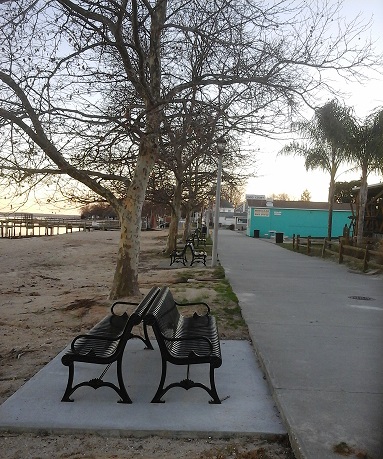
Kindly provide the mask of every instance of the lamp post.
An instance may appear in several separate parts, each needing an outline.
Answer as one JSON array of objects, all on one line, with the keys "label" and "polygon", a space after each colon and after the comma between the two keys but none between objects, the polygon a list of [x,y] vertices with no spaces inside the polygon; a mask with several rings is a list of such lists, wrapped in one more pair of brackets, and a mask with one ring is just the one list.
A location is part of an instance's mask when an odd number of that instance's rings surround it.
[{"label": "lamp post", "polygon": [[212,258],[211,267],[215,267],[217,265],[218,233],[219,221],[220,199],[221,187],[222,165],[222,158],[226,143],[225,139],[222,136],[217,142],[217,149],[219,154],[218,159],[217,181],[216,194],[215,205],[214,222],[213,235]]}]

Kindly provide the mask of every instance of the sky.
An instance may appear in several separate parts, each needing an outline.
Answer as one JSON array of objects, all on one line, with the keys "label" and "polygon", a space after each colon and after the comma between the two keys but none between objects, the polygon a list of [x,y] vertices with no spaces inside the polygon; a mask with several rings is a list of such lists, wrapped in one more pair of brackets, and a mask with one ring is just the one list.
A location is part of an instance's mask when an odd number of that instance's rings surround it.
[{"label": "sky", "polygon": [[[265,195],[266,197],[283,193],[288,195],[291,200],[299,200],[304,190],[308,190],[312,201],[327,202],[329,179],[329,175],[318,170],[306,172],[303,159],[290,156],[283,156],[277,154],[288,141],[266,139],[253,137],[244,140],[246,145],[254,150],[256,161],[256,176],[249,180],[245,192],[247,194]],[[368,84],[347,84],[348,95],[346,105],[354,108],[357,116],[363,118],[378,106],[383,106],[383,74],[379,79],[369,80]],[[372,20],[371,31],[372,40],[376,41],[376,48],[383,54],[383,0],[344,0],[343,11],[346,19],[351,20],[361,13],[364,20]],[[78,208],[74,207],[63,209],[54,206],[44,205],[39,205],[30,200],[27,205],[18,208],[15,202],[11,209],[18,212],[49,213],[61,213],[72,214],[79,213]],[[349,181],[359,179],[359,171],[347,172],[345,167],[338,176],[336,181]],[[9,211],[10,201],[0,198],[0,212]],[[380,176],[369,175],[369,184],[378,183],[383,180]],[[345,91],[345,81],[339,81],[339,89]]]},{"label": "sky", "polygon": [[[308,190],[311,196],[311,201],[319,201],[326,202],[328,197],[329,175],[318,170],[306,172],[303,158],[278,155],[278,153],[288,141],[282,140],[278,141],[258,138],[247,139],[253,144],[254,151],[256,149],[257,169],[257,176],[249,180],[246,190],[247,194],[265,195],[267,197],[284,193],[292,200],[300,198],[303,191]],[[362,119],[371,113],[376,107],[383,106],[383,74],[379,79],[371,80],[365,85],[357,84],[347,84],[346,89],[344,81],[339,81],[339,89],[349,93],[345,102],[347,106],[354,107],[355,114]],[[360,12],[365,20],[372,19],[371,32],[372,39],[376,42],[376,49],[383,54],[383,0],[345,0],[343,10],[345,17],[351,21]],[[359,180],[359,171],[349,172],[346,167],[338,174],[337,181]],[[370,174],[369,179],[369,184],[382,182],[383,178]]]}]

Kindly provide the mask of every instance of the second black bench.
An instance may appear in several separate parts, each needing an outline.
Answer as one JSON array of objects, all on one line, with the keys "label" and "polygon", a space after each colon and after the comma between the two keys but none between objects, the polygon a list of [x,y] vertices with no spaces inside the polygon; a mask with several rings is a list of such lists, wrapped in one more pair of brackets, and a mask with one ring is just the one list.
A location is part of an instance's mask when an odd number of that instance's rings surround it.
[{"label": "second black bench", "polygon": [[[116,302],[112,305],[111,314],[107,316],[102,320],[86,334],[77,336],[72,342],[69,350],[63,355],[62,360],[63,365],[68,366],[69,370],[68,381],[62,401],[67,402],[73,401],[70,397],[74,391],[83,386],[87,386],[97,389],[101,387],[109,387],[115,390],[121,398],[120,402],[125,403],[132,403],[124,384],[122,373],[122,362],[124,350],[127,342],[132,338],[137,338],[141,339],[148,349],[153,349],[147,333],[146,325],[144,325],[144,337],[132,333],[133,327],[141,323],[142,319],[158,293],[160,289],[154,286],[139,304],[126,302]],[[105,369],[99,377],[86,381],[81,382],[73,386],[74,374],[74,366],[75,362],[83,362],[91,364],[99,364],[106,365]],[[117,365],[117,372],[118,386],[111,382],[102,380],[108,369],[115,361]],[[130,316],[125,312],[121,315],[117,315],[114,311],[115,307],[120,304],[129,305],[137,305],[135,310]]]},{"label": "second black bench", "polygon": [[[205,303],[194,303],[180,304],[175,301],[168,287],[163,287],[154,300],[144,319],[144,323],[152,326],[159,346],[162,362],[162,371],[159,385],[156,393],[151,403],[164,403],[161,399],[170,388],[179,387],[187,390],[196,387],[206,390],[213,400],[209,403],[221,404],[216,388],[214,373],[215,369],[221,366],[222,361],[219,337],[215,317],[210,315],[210,307]],[[199,382],[195,382],[189,378],[190,372],[190,365],[205,364],[210,364],[210,387]],[[172,383],[165,387],[167,367],[167,362],[177,365],[187,365],[187,372],[186,379],[176,383]],[[202,305],[206,308],[205,315],[193,314],[190,318],[180,314],[178,307]]]},{"label": "second black bench", "polygon": [[190,249],[192,255],[192,259],[190,265],[191,266],[196,262],[202,262],[206,267],[206,264],[207,252],[203,250],[196,250],[193,243],[191,242],[187,242],[186,247],[187,245]]},{"label": "second black bench", "polygon": [[170,266],[174,263],[182,262],[185,267],[186,265],[187,260],[186,256],[186,252],[188,245],[186,243],[182,250],[178,250],[176,249],[171,252],[170,257]]}]

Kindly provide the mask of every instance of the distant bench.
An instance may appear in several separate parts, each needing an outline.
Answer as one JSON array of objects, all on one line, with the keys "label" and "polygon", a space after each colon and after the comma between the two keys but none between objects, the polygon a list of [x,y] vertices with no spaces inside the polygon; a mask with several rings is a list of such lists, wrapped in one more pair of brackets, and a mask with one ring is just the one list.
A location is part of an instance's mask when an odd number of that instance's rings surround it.
[{"label": "distant bench", "polygon": [[201,250],[196,250],[192,241],[188,240],[182,250],[175,250],[171,252],[170,257],[170,267],[173,263],[182,262],[184,266],[186,266],[187,260],[186,254],[189,247],[192,257],[191,261],[190,266],[197,262],[202,262],[206,266],[207,251]]},{"label": "distant bench", "polygon": [[[73,401],[70,398],[74,391],[83,386],[87,386],[97,389],[101,387],[109,387],[115,390],[121,398],[120,402],[125,403],[132,403],[125,387],[122,375],[122,362],[124,350],[129,339],[136,338],[141,339],[148,349],[153,349],[147,333],[146,325],[144,325],[144,338],[138,335],[132,334],[133,327],[141,323],[142,319],[158,293],[160,289],[157,287],[153,287],[140,303],[116,302],[111,306],[111,314],[107,316],[102,320],[86,334],[80,335],[73,340],[69,351],[63,355],[62,360],[63,365],[68,366],[69,372],[67,386],[62,401],[67,402]],[[74,373],[74,362],[83,362],[91,364],[100,364],[107,365],[105,369],[99,377],[73,385]],[[117,365],[117,372],[118,386],[110,382],[104,382],[103,378],[109,368],[115,361]],[[118,315],[113,311],[118,304],[131,305],[138,306],[130,316],[125,311],[122,315]]]},{"label": "distant bench", "polygon": [[[161,399],[170,388],[179,387],[188,390],[195,387],[205,389],[212,398],[211,403],[217,404],[221,403],[216,390],[214,373],[215,369],[221,366],[222,361],[219,337],[215,317],[210,315],[210,307],[205,303],[196,303],[180,304],[175,301],[168,287],[163,287],[160,292],[154,299],[144,318],[144,323],[153,327],[154,332],[159,346],[162,362],[162,371],[159,386],[151,403],[164,403]],[[198,382],[192,381],[189,377],[190,365],[194,365],[208,363],[210,367],[210,387]],[[166,378],[167,362],[177,365],[187,365],[187,372],[186,379],[164,387]],[[195,312],[190,318],[180,314],[178,307],[202,305],[206,308],[205,315],[200,315]]]},{"label": "distant bench", "polygon": [[182,262],[185,267],[186,265],[187,260],[186,255],[186,251],[188,246],[186,243],[182,250],[178,250],[176,249],[171,252],[170,257],[170,266],[174,263]]},{"label": "distant bench", "polygon": [[206,262],[207,252],[203,250],[196,250],[193,243],[192,242],[188,242],[186,245],[189,247],[192,255],[192,258],[190,266],[191,266],[196,262],[202,262],[206,267]]}]

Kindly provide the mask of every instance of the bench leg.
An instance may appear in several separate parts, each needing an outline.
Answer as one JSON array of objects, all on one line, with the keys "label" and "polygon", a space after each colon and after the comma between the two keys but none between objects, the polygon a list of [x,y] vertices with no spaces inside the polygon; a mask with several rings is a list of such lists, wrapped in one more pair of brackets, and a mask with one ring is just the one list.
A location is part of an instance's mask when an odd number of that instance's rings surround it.
[{"label": "bench leg", "polygon": [[70,396],[73,392],[72,387],[74,375],[74,365],[73,363],[69,365],[68,370],[69,370],[68,379],[67,385],[63,396],[61,401],[64,402],[73,402],[73,399],[70,399]]},{"label": "bench leg", "polygon": [[[96,390],[101,387],[109,387],[113,389],[120,397],[122,399],[117,402],[130,404],[132,402],[127,392],[123,381],[122,372],[122,358],[117,360],[117,375],[119,387],[114,384],[110,382],[103,382],[102,377],[105,373],[106,369],[101,377],[82,382],[74,386],[73,387],[74,369],[74,363],[68,364],[69,372],[67,386],[63,397],[61,401],[64,402],[73,402],[73,399],[70,399],[70,397],[78,388],[88,386],[86,387],[91,387]],[[110,367],[108,365],[107,369]]]},{"label": "bench leg", "polygon": [[165,403],[161,398],[167,390],[164,390],[164,385],[166,377],[166,373],[167,367],[166,368],[167,363],[165,359],[163,357],[162,359],[162,366],[161,377],[159,385],[155,395],[152,400],[151,403]]},{"label": "bench leg", "polygon": [[185,267],[186,265],[187,260],[186,257],[173,257],[175,258],[171,258],[170,267],[174,263],[182,262]]},{"label": "bench leg", "polygon": [[162,370],[161,379],[156,393],[151,402],[152,403],[164,403],[166,402],[160,399],[164,396],[167,391],[174,387],[180,387],[186,390],[193,388],[201,388],[205,390],[212,398],[212,400],[208,402],[211,404],[221,404],[221,400],[220,400],[216,389],[215,382],[214,372],[215,368],[210,363],[210,388],[201,383],[195,382],[189,379],[189,364],[188,367],[187,374],[187,378],[179,382],[174,383],[170,384],[164,388],[164,385],[166,377],[166,365],[167,363],[165,359],[162,359]]},{"label": "bench leg", "polygon": [[215,404],[221,404],[221,400],[219,399],[215,384],[215,375],[214,370],[216,369],[212,366],[214,365],[210,365],[210,384],[211,388],[209,393],[211,396],[213,400],[212,400],[208,403]]},{"label": "bench leg", "polygon": [[121,356],[117,361],[117,374],[119,385],[119,389],[118,391],[115,387],[116,392],[120,395],[121,399],[118,403],[127,403],[131,405],[132,401],[129,396],[125,387],[122,374],[122,354]]},{"label": "bench leg", "polygon": [[193,264],[193,263],[198,262],[202,262],[206,267],[206,256],[193,256],[190,266],[194,265]]}]

